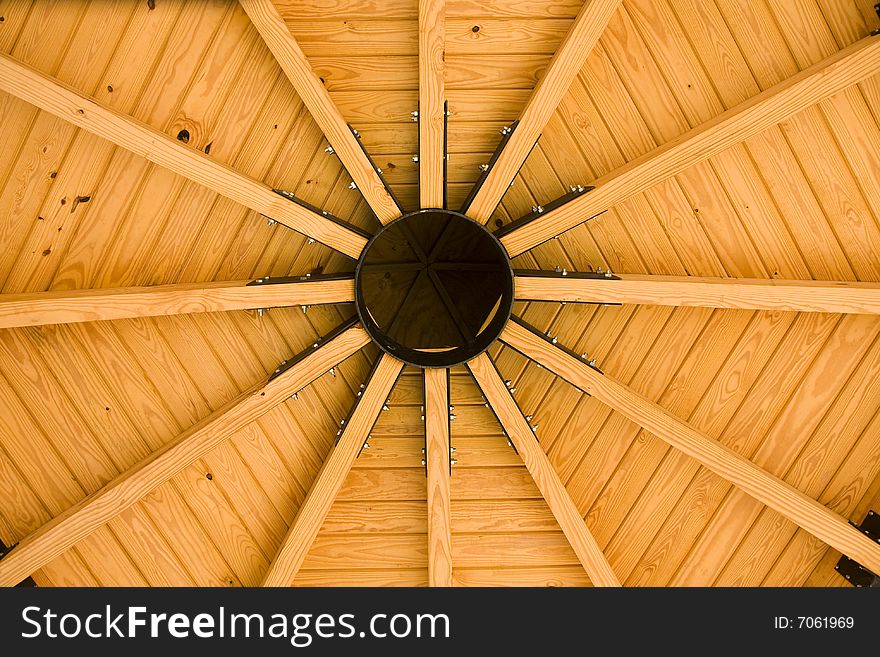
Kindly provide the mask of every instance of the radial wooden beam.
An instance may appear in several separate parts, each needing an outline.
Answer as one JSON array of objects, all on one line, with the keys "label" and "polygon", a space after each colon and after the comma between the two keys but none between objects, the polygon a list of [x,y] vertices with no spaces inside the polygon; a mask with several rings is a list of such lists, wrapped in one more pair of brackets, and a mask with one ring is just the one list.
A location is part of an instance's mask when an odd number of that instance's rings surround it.
[{"label": "radial wooden beam", "polygon": [[832,95],[880,71],[880,36],[870,36],[757,95],[592,183],[595,189],[558,208],[545,213],[503,236],[501,240],[512,258],[606,210],[611,207],[764,130]]},{"label": "radial wooden beam", "polygon": [[445,107],[445,0],[419,0],[418,6],[419,14],[418,32],[419,36],[419,191],[421,208],[442,208],[444,201]]},{"label": "radial wooden beam", "polygon": [[427,485],[428,541],[428,582],[431,587],[449,587],[453,585],[452,570],[450,499],[450,488],[449,373],[448,369],[426,368],[424,372],[426,449],[425,453]]},{"label": "radial wooden beam", "polygon": [[534,273],[519,270],[515,278],[515,296],[517,300],[658,305],[814,312],[868,314],[880,314],[880,283],[835,282],[688,277],[617,274],[619,279],[604,277],[584,277],[573,274],[562,276],[552,272]]},{"label": "radial wooden beam", "polygon": [[596,586],[620,586],[620,583],[562,482],[490,358],[484,353],[467,363],[468,367],[509,438],[515,447],[592,582]]},{"label": "radial wooden beam", "polygon": [[288,28],[277,8],[271,0],[239,0],[242,6],[277,61],[369,205],[382,224],[386,224],[401,215],[400,209],[334,103],[321,80],[311,67],[308,60]]},{"label": "radial wooden beam", "polygon": [[290,366],[266,382],[260,383],[217,410],[163,447],[121,474],[97,491],[24,538],[8,555],[0,559],[0,586],[13,586],[140,500],[158,486],[170,479],[235,433],[267,412],[368,343],[370,339],[361,327],[354,325],[343,329],[320,345],[297,357]]},{"label": "radial wooden beam", "polygon": [[367,241],[366,236],[282,197],[265,185],[135,119],[103,106],[76,90],[4,54],[0,54],[0,89],[136,154],[293,229],[311,237],[353,258],[358,258]]},{"label": "radial wooden beam", "polygon": [[525,161],[544,127],[571,86],[577,74],[583,67],[590,53],[622,0],[587,0],[584,4],[567,34],[531,95],[509,140],[466,211],[469,217],[486,224]]},{"label": "radial wooden beam", "polygon": [[402,362],[384,354],[378,360],[349,417],[345,423],[337,443],[325,461],[286,535],[262,582],[262,586],[284,587],[289,585],[295,577],[349,472],[404,366]]},{"label": "radial wooden beam", "polygon": [[46,325],[208,312],[216,312],[289,306],[352,302],[354,298],[354,282],[352,277],[271,284],[251,284],[247,281],[178,284],[144,287],[66,291],[0,295],[0,328]]},{"label": "radial wooden beam", "polygon": [[602,402],[677,449],[694,458],[704,466],[821,540],[875,572],[880,572],[880,545],[865,536],[840,516],[743,456],[685,422],[653,402],[609,376],[599,372],[580,359],[557,347],[543,336],[516,321],[511,321],[501,335],[501,340],[578,388]]}]

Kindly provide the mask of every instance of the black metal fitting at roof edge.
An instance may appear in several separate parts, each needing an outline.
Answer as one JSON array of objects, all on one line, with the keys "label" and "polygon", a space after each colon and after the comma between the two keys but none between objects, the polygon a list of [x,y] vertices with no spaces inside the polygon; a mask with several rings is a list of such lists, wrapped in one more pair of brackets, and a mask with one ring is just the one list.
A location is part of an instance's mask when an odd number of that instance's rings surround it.
[{"label": "black metal fitting at roof edge", "polygon": [[[364,382],[360,386],[355,399],[346,417],[341,421],[336,435],[334,444],[338,444],[341,437],[350,420],[358,406],[363,400],[363,394],[373,378],[384,355],[383,353],[379,353],[370,370]],[[378,419],[378,413],[366,433],[364,440],[359,450],[356,458],[360,456]],[[403,371],[403,366],[398,370],[398,374],[391,386],[393,388]],[[386,408],[388,399],[384,400],[381,412]]]},{"label": "black metal fitting at roof edge", "polygon": [[[557,339],[550,336],[542,332],[518,316],[511,315],[510,320],[525,328],[570,356],[585,364],[598,373],[604,375],[604,372],[596,366],[594,360],[587,361],[584,356],[578,354],[570,348],[558,343]],[[589,395],[587,391],[582,390],[583,393]],[[527,354],[522,354],[532,360]],[[514,346],[507,344],[517,351]]]},{"label": "black metal fitting at roof edge", "polygon": [[543,278],[560,278],[583,279],[606,280],[619,280],[621,278],[609,272],[582,272],[562,270],[556,271],[540,270],[518,269],[514,271],[514,275],[517,276]]},{"label": "black metal fitting at roof edge", "polygon": [[[593,190],[595,187],[578,185],[570,188],[569,192],[543,205],[536,206],[531,212],[499,228],[493,233],[500,239],[504,236],[527,224],[541,216],[557,209],[579,197]],[[600,215],[599,214],[586,218],[581,224]]]},{"label": "black metal fitting at roof edge", "polygon": [[371,166],[378,176],[385,189],[399,210],[400,214],[404,214],[404,209],[400,202],[388,184],[384,177],[382,169],[376,165],[373,159],[361,141],[360,133],[351,124],[347,124],[349,129],[354,137]]},{"label": "black metal fitting at roof edge", "polygon": [[[842,556],[836,565],[835,570],[853,586],[859,588],[880,588],[880,577],[854,560],[846,556]],[[880,514],[870,510],[860,526],[850,521],[851,525],[876,542],[880,544]]]},{"label": "black metal fitting at roof edge", "polygon": [[[491,403],[485,401],[485,407],[489,409],[502,429],[503,434],[514,451],[518,455],[519,453],[514,443],[510,438],[504,426]],[[503,380],[503,377],[497,367],[493,359],[489,357],[489,362],[492,363],[493,367],[500,378]],[[469,367],[468,366],[468,371],[474,379],[474,382],[479,390],[480,388]],[[537,440],[537,436],[533,430],[533,434]],[[530,427],[532,425],[527,421]],[[485,400],[485,395],[482,396]],[[511,389],[507,386],[509,391]],[[518,403],[517,406],[519,408]]]},{"label": "black metal fitting at roof edge", "polygon": [[329,334],[318,338],[308,347],[290,359],[283,361],[269,377],[268,381],[270,382],[316,351],[322,346],[343,333],[350,328],[359,323],[359,319],[356,315],[341,324]]},{"label": "black metal fitting at roof edge", "polygon": [[[459,211],[461,214],[466,214],[480,189],[512,136],[514,131],[519,124],[519,120],[516,120],[502,130],[502,136],[489,162],[482,166],[482,170],[481,174],[468,194]],[[538,140],[536,140],[532,147],[532,151],[536,145]]]},{"label": "black metal fitting at roof edge", "polygon": [[345,280],[353,280],[355,274],[351,273],[335,273],[331,274],[307,274],[299,276],[290,276],[270,277],[268,276],[250,281],[247,286],[299,283],[324,281]]},{"label": "black metal fitting at roof edge", "polygon": [[273,192],[292,202],[313,212],[364,237],[368,239],[372,237],[373,234],[332,214],[313,205],[304,200],[297,197],[291,192],[280,189],[273,189]]}]

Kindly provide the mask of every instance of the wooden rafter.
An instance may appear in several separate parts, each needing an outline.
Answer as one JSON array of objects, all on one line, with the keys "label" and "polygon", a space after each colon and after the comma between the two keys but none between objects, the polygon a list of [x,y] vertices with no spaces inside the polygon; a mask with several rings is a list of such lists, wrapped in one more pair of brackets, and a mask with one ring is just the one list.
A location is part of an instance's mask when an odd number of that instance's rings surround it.
[{"label": "wooden rafter", "polygon": [[419,0],[419,184],[420,208],[443,208],[444,192],[445,76],[445,0]]},{"label": "wooden rafter", "polygon": [[880,572],[880,546],[853,527],[842,517],[725,445],[705,434],[615,379],[594,369],[582,360],[557,347],[544,337],[516,321],[511,321],[501,335],[501,340],[586,393],[594,397],[677,449],[692,457],[704,466],[821,540],[857,561],[874,572]]},{"label": "wooden rafter", "polygon": [[511,441],[514,445],[569,542],[595,586],[621,586],[619,581],[562,482],[489,356],[484,353],[467,363],[468,367]]},{"label": "wooden rafter", "polygon": [[262,586],[288,586],[295,577],[349,472],[403,368],[403,362],[383,354],[378,361],[355,404],[354,410],[346,422],[336,445],[330,452],[309,491],[263,580]]},{"label": "wooden rafter", "polygon": [[617,278],[585,278],[575,275],[561,276],[557,274],[550,276],[518,272],[515,281],[515,295],[517,300],[633,304],[814,312],[869,314],[880,314],[880,283],[802,281],[662,276],[619,274]]},{"label": "wooden rafter", "polygon": [[116,319],[292,306],[352,302],[354,298],[354,278],[335,278],[333,279],[258,285],[249,285],[247,281],[177,284],[143,287],[13,294],[0,295],[0,328],[61,324]]},{"label": "wooden rafter", "polygon": [[240,3],[314,119],[369,205],[382,224],[386,224],[401,215],[400,209],[345,121],[319,77],[314,71],[272,0],[240,0]]},{"label": "wooden rafter", "polygon": [[367,241],[366,237],[315,212],[283,198],[267,186],[238,172],[232,168],[142,122],[104,106],[74,89],[4,54],[0,54],[0,89],[176,173],[211,190],[317,240],[353,258],[358,258]]},{"label": "wooden rafter", "polygon": [[524,108],[517,126],[467,210],[470,217],[484,224],[488,222],[495,209],[529,154],[540,134],[568,90],[622,0],[587,0],[583,6]]},{"label": "wooden rafter", "polygon": [[426,448],[425,455],[427,473],[428,553],[428,580],[430,586],[449,587],[453,585],[452,572],[450,493],[449,370],[428,368],[424,370]]},{"label": "wooden rafter", "polygon": [[262,382],[226,404],[149,456],[119,475],[103,487],[27,536],[0,561],[0,586],[13,586],[140,500],[158,486],[167,481],[241,429],[284,401],[369,342],[366,332],[359,326],[351,326],[294,362],[292,366],[266,382]]},{"label": "wooden rafter", "polygon": [[566,231],[613,206],[762,131],[838,92],[880,71],[880,35],[865,38],[742,103],[592,183],[595,189],[556,209],[546,212],[500,238],[510,255],[514,257]]}]

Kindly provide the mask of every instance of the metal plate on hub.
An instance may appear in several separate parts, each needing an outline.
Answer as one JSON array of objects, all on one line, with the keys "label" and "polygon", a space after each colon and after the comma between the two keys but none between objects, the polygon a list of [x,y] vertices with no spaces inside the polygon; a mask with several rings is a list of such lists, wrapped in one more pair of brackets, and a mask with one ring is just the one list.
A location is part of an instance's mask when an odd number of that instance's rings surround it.
[{"label": "metal plate on hub", "polygon": [[357,310],[367,332],[384,351],[408,363],[423,367],[448,367],[471,359],[486,349],[499,335],[510,315],[513,299],[513,273],[504,247],[484,226],[459,213],[441,209],[429,209],[410,213],[387,225],[371,239],[360,258],[356,271],[355,292]]}]

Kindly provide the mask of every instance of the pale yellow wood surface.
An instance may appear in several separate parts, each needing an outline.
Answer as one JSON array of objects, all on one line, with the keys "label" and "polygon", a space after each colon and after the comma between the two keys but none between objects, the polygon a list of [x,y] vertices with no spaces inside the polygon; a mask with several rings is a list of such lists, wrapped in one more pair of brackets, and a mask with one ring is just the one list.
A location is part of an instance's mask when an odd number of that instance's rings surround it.
[{"label": "pale yellow wood surface", "polygon": [[518,300],[637,304],[814,312],[870,314],[880,314],[880,284],[876,283],[773,280],[653,276],[630,274],[618,274],[619,279],[588,279],[559,276],[551,277],[531,276],[526,273],[515,278],[515,295]]},{"label": "pale yellow wood surface", "polygon": [[425,407],[425,457],[427,472],[428,555],[429,585],[447,587],[454,585],[452,577],[453,570],[451,541],[450,480],[449,390],[447,370],[430,368],[424,370]]},{"label": "pale yellow wood surface", "polygon": [[15,294],[0,295],[0,328],[5,328],[183,314],[333,303],[346,303],[354,301],[354,279],[258,285],[247,285],[248,281],[236,281],[209,283],[175,284],[161,286]]},{"label": "pale yellow wood surface", "polygon": [[488,356],[483,354],[468,362],[468,367],[499,419],[522,459],[591,580],[595,586],[620,586],[619,581],[588,528],[535,436],[532,430]]},{"label": "pale yellow wood surface", "polygon": [[263,586],[289,586],[302,565],[322,524],[339,493],[353,464],[403,368],[403,363],[387,355],[382,355],[359,399],[353,413],[344,426],[338,442],[331,450],[308,493],[262,581]]},{"label": "pale yellow wood surface", "polygon": [[748,138],[880,71],[880,36],[866,38],[789,78],[637,159],[595,181],[596,189],[504,236],[501,240],[512,257],[518,255],[627,199]]},{"label": "pale yellow wood surface", "polygon": [[419,191],[421,208],[443,207],[444,193],[444,146],[445,58],[445,0],[419,0],[418,43],[419,61]]}]

